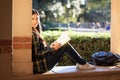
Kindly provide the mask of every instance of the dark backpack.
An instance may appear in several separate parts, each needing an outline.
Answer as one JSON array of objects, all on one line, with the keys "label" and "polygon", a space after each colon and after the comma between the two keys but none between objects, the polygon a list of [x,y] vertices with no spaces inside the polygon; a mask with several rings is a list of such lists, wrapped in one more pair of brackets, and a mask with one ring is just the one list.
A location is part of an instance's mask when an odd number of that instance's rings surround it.
[{"label": "dark backpack", "polygon": [[108,66],[115,65],[113,64],[120,61],[120,55],[116,54],[114,54],[111,52],[99,51],[101,52],[96,52],[91,56],[92,60],[92,64],[99,66]]}]

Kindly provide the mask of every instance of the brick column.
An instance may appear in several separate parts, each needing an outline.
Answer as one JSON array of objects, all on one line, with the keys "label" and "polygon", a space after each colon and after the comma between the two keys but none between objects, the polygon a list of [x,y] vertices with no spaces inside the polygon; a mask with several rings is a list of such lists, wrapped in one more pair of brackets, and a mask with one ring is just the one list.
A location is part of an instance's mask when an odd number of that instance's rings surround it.
[{"label": "brick column", "polygon": [[21,75],[28,74],[32,74],[33,72],[32,60],[31,47],[31,40],[32,34],[31,23],[32,7],[32,0],[13,0],[13,23],[12,21],[13,25],[13,37],[12,35],[13,43],[13,73],[14,75],[21,74]]},{"label": "brick column", "polygon": [[2,0],[0,0],[0,80],[12,80],[12,0],[6,0],[8,1]]},{"label": "brick column", "polygon": [[120,0],[111,0],[111,50],[112,52],[120,54]]}]

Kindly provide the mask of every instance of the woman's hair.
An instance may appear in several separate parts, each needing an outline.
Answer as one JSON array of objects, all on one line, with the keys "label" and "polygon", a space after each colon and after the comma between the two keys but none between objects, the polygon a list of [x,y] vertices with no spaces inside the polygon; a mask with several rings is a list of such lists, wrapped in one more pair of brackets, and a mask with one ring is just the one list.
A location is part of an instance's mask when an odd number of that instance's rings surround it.
[{"label": "woman's hair", "polygon": [[37,14],[38,16],[38,24],[36,28],[40,33],[41,29],[41,25],[39,12],[35,9],[32,9],[32,15]]},{"label": "woman's hair", "polygon": [[36,14],[39,15],[39,13],[36,9],[32,9],[32,15]]}]

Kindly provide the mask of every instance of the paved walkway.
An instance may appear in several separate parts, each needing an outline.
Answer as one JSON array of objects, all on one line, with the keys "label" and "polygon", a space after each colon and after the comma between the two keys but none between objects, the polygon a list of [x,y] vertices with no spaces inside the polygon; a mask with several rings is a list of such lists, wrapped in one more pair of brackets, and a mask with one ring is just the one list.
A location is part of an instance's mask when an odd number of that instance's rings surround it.
[{"label": "paved walkway", "polygon": [[[106,33],[106,32],[110,33],[110,30],[105,30],[105,28],[91,29],[93,28],[75,28],[71,27],[71,28],[68,29],[74,31],[79,32],[101,32]],[[60,29],[65,30],[69,30],[67,29],[69,28],[59,27]]]}]

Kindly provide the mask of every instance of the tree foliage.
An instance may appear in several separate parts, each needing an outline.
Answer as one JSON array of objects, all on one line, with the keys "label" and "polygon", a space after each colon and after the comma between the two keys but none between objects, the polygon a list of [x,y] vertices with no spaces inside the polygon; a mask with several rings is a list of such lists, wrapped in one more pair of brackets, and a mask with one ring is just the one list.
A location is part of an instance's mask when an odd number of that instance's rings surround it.
[{"label": "tree foliage", "polygon": [[111,1],[109,0],[83,0],[83,1],[87,1],[86,2],[84,5],[82,4],[82,0],[38,0],[33,0],[33,8],[38,9],[38,10],[40,13],[43,21],[56,21],[65,22],[74,21],[72,22],[83,21],[88,22],[97,21],[101,22],[106,21],[110,21],[110,5]]},{"label": "tree foliage", "polygon": [[101,22],[110,21],[111,16],[109,15],[111,15],[110,11],[111,13],[111,1],[109,0],[88,0],[88,5],[87,3],[88,7],[88,15],[91,19],[91,21],[97,21]]}]

